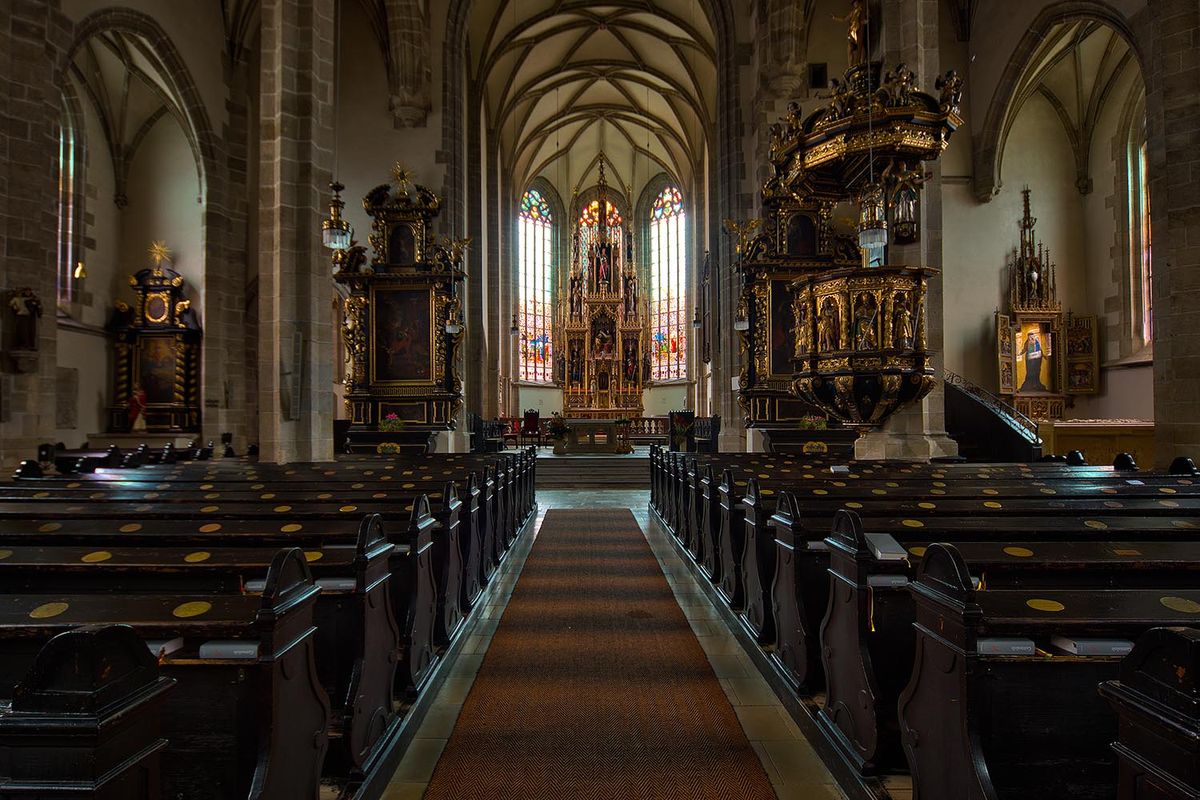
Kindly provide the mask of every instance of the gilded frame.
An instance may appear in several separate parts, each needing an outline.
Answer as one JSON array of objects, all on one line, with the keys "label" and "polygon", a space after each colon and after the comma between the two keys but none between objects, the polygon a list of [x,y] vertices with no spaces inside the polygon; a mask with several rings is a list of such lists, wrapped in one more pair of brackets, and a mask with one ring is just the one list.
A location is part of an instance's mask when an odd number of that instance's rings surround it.
[{"label": "gilded frame", "polygon": [[[434,386],[439,382],[438,355],[441,350],[437,336],[438,304],[433,285],[371,284],[369,303],[370,310],[369,351],[369,372],[371,385],[380,387],[395,386]],[[379,353],[378,325],[381,315],[382,304],[387,296],[401,294],[424,294],[426,299],[428,318],[426,322],[428,327],[427,340],[429,356],[427,377],[404,379],[380,379],[380,374],[378,361]]]}]

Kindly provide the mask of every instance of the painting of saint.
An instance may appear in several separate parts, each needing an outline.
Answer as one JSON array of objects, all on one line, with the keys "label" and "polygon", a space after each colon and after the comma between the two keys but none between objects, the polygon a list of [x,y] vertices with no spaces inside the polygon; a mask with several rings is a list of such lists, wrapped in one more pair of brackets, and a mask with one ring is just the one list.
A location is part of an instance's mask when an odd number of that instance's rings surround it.
[{"label": "painting of saint", "polygon": [[396,289],[376,292],[374,296],[374,380],[382,382],[397,381],[433,381],[430,295],[428,289]]},{"label": "painting of saint", "polygon": [[772,375],[790,375],[794,372],[793,357],[796,350],[796,332],[797,324],[788,280],[772,280],[770,302],[770,371]]},{"label": "painting of saint", "polygon": [[1021,393],[1055,392],[1054,383],[1052,335],[1045,323],[1039,322],[1027,322],[1022,324],[1016,335],[1016,369],[1017,391]]},{"label": "painting of saint", "polygon": [[402,266],[408,266],[416,263],[416,242],[413,228],[407,224],[398,224],[392,229],[389,240],[388,253],[388,259],[390,264]]},{"label": "painting of saint", "polygon": [[176,355],[174,339],[168,336],[142,337],[140,343],[138,373],[147,404],[170,403],[175,402]]}]

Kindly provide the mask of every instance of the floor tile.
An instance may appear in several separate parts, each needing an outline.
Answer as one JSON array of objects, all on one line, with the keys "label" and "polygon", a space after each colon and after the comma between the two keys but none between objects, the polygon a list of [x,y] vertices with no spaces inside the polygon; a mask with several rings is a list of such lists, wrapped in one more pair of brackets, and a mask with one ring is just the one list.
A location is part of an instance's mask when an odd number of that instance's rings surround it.
[{"label": "floor tile", "polygon": [[787,716],[781,707],[769,706],[737,706],[735,710],[748,738],[754,741],[773,741],[785,739],[800,739],[800,732],[794,721]]},{"label": "floor tile", "polygon": [[418,738],[413,739],[392,779],[392,783],[428,783],[447,742],[446,738]]},{"label": "floor tile", "polygon": [[422,738],[444,739],[449,737],[463,707],[459,704],[435,702],[427,712],[417,733]]},{"label": "floor tile", "polygon": [[381,800],[420,800],[423,796],[426,790],[428,784],[424,782],[419,783],[415,782],[395,782],[388,785],[383,794]]},{"label": "floor tile", "polygon": [[739,705],[754,706],[779,706],[779,700],[775,693],[767,683],[759,676],[744,678],[731,678],[725,680],[739,699]]}]

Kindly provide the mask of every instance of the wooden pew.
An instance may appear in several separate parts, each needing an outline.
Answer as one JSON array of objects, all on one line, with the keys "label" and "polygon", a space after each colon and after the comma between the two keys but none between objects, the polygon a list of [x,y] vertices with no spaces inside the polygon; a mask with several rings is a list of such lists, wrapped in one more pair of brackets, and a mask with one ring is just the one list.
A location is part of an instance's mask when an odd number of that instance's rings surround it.
[{"label": "wooden pew", "polygon": [[[914,539],[897,530],[874,541],[868,538],[872,519],[861,520],[853,510],[838,511],[828,540],[831,582],[827,610],[820,629],[821,655],[828,688],[820,718],[848,760],[863,773],[904,767],[896,708],[898,696],[908,682],[913,656],[912,624],[916,615],[909,587],[930,540],[914,532]],[[1006,536],[995,541],[972,541],[953,536],[956,546],[966,555],[989,590],[1048,588],[1124,589],[1200,585],[1200,540],[1119,542],[1095,541],[1015,540]],[[873,553],[882,544],[907,548],[907,557],[883,559]],[[946,541],[948,531],[942,530],[937,537]]]},{"label": "wooden pew", "polygon": [[[1189,608],[1200,609],[1200,590],[975,589],[967,563],[952,545],[932,544],[926,552],[912,590],[916,606],[916,645],[912,678],[899,700],[900,734],[913,778],[914,794],[928,800],[1047,797],[1097,798],[1114,796],[1118,767],[1110,746],[1117,733],[1116,719],[1097,691],[1099,683],[1117,676],[1119,657],[1056,654],[1050,644],[1052,636],[1135,639],[1152,627],[1188,624],[1197,617]],[[1009,637],[1029,637],[1040,650],[1036,655],[989,655],[979,642]]]},{"label": "wooden pew", "polygon": [[1119,759],[1118,800],[1193,800],[1200,795],[1200,630],[1193,628],[1155,628],[1140,637],[1133,650],[1121,663],[1118,678],[1101,683],[1099,690],[1118,717],[1120,736],[1112,746]]},{"label": "wooden pew", "polygon": [[0,710],[0,796],[64,800],[69,797],[96,800],[159,800],[161,793],[161,761],[168,742],[160,735],[163,700],[177,681],[160,674],[156,660],[128,626],[82,626],[52,637],[38,652],[27,672],[16,685],[0,684],[0,696],[8,701]]},{"label": "wooden pew", "polygon": [[[9,657],[0,664],[0,685],[15,682],[43,644],[59,633],[79,625],[125,623],[146,640],[184,638],[183,648],[162,658],[162,671],[180,683],[167,697],[162,729],[169,743],[162,767],[165,797],[191,797],[317,798],[328,737],[329,705],[315,668],[313,612],[318,592],[300,549],[280,551],[270,567],[262,597],[219,595],[112,595],[20,594],[0,596],[0,638]],[[238,658],[201,658],[200,646],[218,639],[257,643],[257,656]]]}]

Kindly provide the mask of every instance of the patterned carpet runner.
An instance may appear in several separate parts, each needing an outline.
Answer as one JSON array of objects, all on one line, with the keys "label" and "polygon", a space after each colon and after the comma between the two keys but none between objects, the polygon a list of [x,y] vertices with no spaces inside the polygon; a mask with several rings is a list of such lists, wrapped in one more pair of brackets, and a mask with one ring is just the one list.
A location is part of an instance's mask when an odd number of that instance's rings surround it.
[{"label": "patterned carpet runner", "polygon": [[425,798],[775,798],[770,782],[629,509],[549,511],[428,789]]}]

